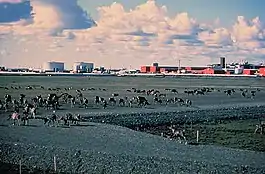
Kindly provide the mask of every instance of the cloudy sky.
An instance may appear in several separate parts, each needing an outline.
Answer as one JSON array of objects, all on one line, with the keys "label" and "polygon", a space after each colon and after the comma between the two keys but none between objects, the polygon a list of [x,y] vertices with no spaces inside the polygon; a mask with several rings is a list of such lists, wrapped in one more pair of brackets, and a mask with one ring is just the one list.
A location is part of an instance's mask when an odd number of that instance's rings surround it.
[{"label": "cloudy sky", "polygon": [[182,65],[201,66],[218,62],[220,56],[226,56],[229,62],[246,60],[252,63],[260,63],[265,61],[265,15],[264,11],[265,1],[259,0],[224,0],[220,1],[206,0],[118,0],[6,0],[0,0],[0,65],[11,67],[31,67],[40,68],[43,63],[49,61],[64,61],[69,68],[76,61],[94,62],[98,66],[113,67],[138,68],[142,65],[158,62],[163,65],[176,65],[179,59]]}]

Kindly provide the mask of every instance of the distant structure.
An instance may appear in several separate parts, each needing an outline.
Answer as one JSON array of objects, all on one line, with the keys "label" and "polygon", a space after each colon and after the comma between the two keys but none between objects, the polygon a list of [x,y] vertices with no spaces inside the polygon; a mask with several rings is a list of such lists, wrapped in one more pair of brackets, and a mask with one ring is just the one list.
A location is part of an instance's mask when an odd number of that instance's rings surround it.
[{"label": "distant structure", "polygon": [[155,63],[154,62],[152,66],[157,67],[160,65],[156,62]]},{"label": "distant structure", "polygon": [[43,65],[42,70],[46,72],[63,72],[64,70],[64,63],[62,62],[45,62]]},{"label": "distant structure", "polygon": [[220,64],[221,68],[226,68],[226,64],[225,57],[220,57]]},{"label": "distant structure", "polygon": [[7,69],[3,66],[0,66],[0,71],[5,71]]},{"label": "distant structure", "polygon": [[147,65],[141,66],[140,71],[142,73],[170,73],[168,72],[180,73],[191,72],[198,73],[207,68],[208,67],[181,67],[180,64],[180,62],[178,66],[159,66],[159,64],[158,63],[154,63],[150,66],[145,66]]},{"label": "distant structure", "polygon": [[265,76],[265,64],[251,64],[246,61],[238,63],[226,63],[226,58],[224,57],[220,57],[220,62],[218,63],[208,65],[204,67],[181,67],[179,62],[179,67],[171,66],[159,66],[158,63],[154,63],[150,66],[141,66],[140,71],[142,73],[181,73],[202,74],[235,74],[254,75]]},{"label": "distant structure", "polygon": [[88,73],[92,72],[94,68],[94,64],[93,63],[79,62],[75,62],[73,66],[73,72],[78,73],[84,73],[88,72]]}]

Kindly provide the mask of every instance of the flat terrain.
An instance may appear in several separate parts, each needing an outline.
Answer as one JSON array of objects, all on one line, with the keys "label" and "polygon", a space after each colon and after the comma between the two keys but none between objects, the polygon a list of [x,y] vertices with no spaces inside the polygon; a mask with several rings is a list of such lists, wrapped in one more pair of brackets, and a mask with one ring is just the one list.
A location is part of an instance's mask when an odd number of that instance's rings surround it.
[{"label": "flat terrain", "polygon": [[[45,170],[48,174],[53,168],[53,155],[57,157],[57,167],[59,172],[80,173],[183,173],[265,173],[265,135],[253,133],[260,120],[265,120],[265,79],[245,78],[195,78],[191,77],[181,78],[105,77],[16,77],[0,76],[0,101],[4,99],[4,94],[10,94],[14,99],[18,99],[20,94],[25,94],[28,100],[40,94],[46,98],[49,93],[60,94],[66,92],[72,95],[76,95],[76,90],[82,90],[83,96],[89,100],[89,104],[87,108],[77,105],[73,108],[67,103],[61,102],[62,106],[55,113],[61,115],[70,112],[76,114],[81,114],[82,118],[80,125],[49,127],[43,125],[43,121],[39,119],[31,119],[28,126],[13,126],[11,121],[6,119],[11,112],[0,111],[0,141],[1,147],[0,151],[1,171],[11,173],[17,170],[17,165],[21,158],[24,172]],[[131,98],[135,96],[145,96],[151,104],[145,107],[109,105],[104,110],[102,106],[94,104],[94,99],[97,95],[107,99],[114,93],[120,94],[117,99],[126,97]],[[146,94],[133,92],[132,87],[141,90],[156,89],[167,96],[163,100],[176,97],[193,101],[191,107],[174,104],[158,104],[153,102],[153,96],[146,96]],[[189,144],[180,143],[175,139],[171,140],[160,134],[169,135],[171,131],[167,128],[171,125],[175,125],[179,128],[184,129]],[[183,92],[187,90],[200,89],[204,87],[210,88],[211,92],[204,95],[188,95]],[[49,117],[53,111],[40,107],[37,111],[37,118]],[[235,93],[228,97],[224,92],[229,89],[234,89]],[[196,143],[196,133],[198,129],[200,133],[199,143]],[[246,98],[241,95],[242,90],[248,90]],[[250,91],[256,91],[256,95],[252,97]],[[29,85],[35,88],[31,90],[25,88]],[[172,89],[176,89],[178,93],[171,92]]]}]

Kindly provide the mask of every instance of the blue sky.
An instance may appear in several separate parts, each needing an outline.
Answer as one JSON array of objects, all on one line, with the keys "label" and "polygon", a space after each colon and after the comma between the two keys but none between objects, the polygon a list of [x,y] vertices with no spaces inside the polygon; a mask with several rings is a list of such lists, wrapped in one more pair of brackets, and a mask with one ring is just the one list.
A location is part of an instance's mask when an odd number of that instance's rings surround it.
[{"label": "blue sky", "polygon": [[[164,5],[168,8],[168,12],[171,17],[178,13],[183,12],[188,12],[192,17],[197,19],[202,22],[209,22],[219,18],[221,24],[227,26],[231,26],[236,20],[237,16],[244,16],[247,18],[253,18],[259,16],[263,21],[265,18],[265,0],[155,0],[160,5]],[[79,0],[79,2],[91,15],[96,21],[98,18],[98,16],[96,8],[100,6],[110,5],[114,2],[122,3],[127,10],[133,8],[136,6],[146,2],[146,0],[115,0],[117,1],[111,0]]]}]

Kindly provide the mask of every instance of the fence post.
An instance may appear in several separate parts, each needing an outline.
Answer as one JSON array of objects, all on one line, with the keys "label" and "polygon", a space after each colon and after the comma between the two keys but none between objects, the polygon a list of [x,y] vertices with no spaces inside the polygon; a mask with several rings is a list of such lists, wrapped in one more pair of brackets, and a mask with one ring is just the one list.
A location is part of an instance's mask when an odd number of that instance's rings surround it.
[{"label": "fence post", "polygon": [[54,154],[54,171],[56,172],[57,171],[56,160],[56,156]]},{"label": "fence post", "polygon": [[22,174],[22,164],[20,159],[19,162],[19,174]]},{"label": "fence post", "polygon": [[199,130],[197,130],[197,144],[199,141]]}]

